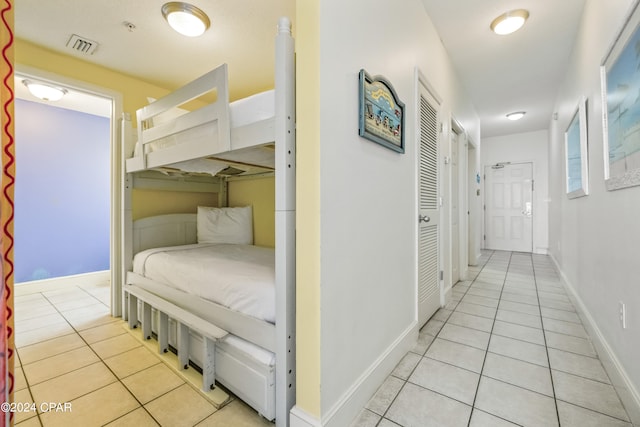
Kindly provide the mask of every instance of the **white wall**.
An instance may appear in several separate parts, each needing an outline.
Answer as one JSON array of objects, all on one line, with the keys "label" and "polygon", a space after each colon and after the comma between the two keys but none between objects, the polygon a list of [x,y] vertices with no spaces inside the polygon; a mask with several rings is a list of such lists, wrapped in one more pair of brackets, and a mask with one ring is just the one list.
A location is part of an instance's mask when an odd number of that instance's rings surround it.
[{"label": "white wall", "polygon": [[548,157],[549,133],[545,130],[482,139],[482,152],[481,157],[484,171],[484,167],[501,162],[533,162],[534,191],[533,210],[533,253],[546,254],[548,247]]},{"label": "white wall", "polygon": [[[344,425],[366,401],[374,390],[367,386],[367,378],[382,378],[414,343],[397,340],[416,332],[416,238],[417,224],[415,115],[416,95],[415,66],[419,67],[443,102],[443,121],[448,125],[452,113],[474,140],[479,141],[479,122],[474,109],[464,94],[438,37],[419,0],[404,0],[391,3],[381,0],[325,0],[320,3],[320,92],[321,136],[320,149],[321,179],[321,407],[323,424]],[[406,105],[405,154],[398,154],[358,136],[358,72],[362,67],[372,75],[381,74],[388,79]],[[391,365],[382,361],[387,354],[392,354]],[[398,356],[392,351],[398,346],[404,346]]]},{"label": "white wall", "polygon": [[[564,84],[560,88],[555,108],[558,113],[558,120],[551,123],[550,144],[550,253],[556,261],[569,287],[574,291],[578,304],[600,350],[600,355],[627,408],[638,424],[638,390],[640,386],[640,282],[638,276],[640,256],[640,226],[638,221],[640,210],[640,186],[614,191],[607,191],[604,182],[604,161],[601,92],[599,66],[623,23],[632,0],[620,0],[610,2],[587,0],[581,26]],[[581,95],[588,98],[587,112],[590,194],[582,198],[570,200],[565,196],[564,133]],[[627,307],[627,329],[622,330],[618,315],[618,304],[621,300]]]}]

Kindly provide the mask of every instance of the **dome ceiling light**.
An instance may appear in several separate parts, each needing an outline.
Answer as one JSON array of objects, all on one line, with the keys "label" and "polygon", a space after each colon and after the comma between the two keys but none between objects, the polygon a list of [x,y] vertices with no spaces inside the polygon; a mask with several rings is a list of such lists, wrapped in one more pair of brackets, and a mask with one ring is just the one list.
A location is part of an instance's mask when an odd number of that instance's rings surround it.
[{"label": "dome ceiling light", "polygon": [[61,99],[67,92],[67,90],[62,88],[57,87],[42,83],[34,82],[27,80],[23,80],[22,82],[28,89],[31,94],[36,97],[42,100],[47,101],[57,101]]},{"label": "dome ceiling light", "polygon": [[210,27],[210,21],[207,15],[200,9],[190,4],[182,2],[168,2],[163,5],[161,10],[164,18],[174,30],[183,35],[190,37],[196,37],[201,35]]},{"label": "dome ceiling light", "polygon": [[499,35],[506,35],[514,32],[521,28],[529,17],[529,11],[522,9],[514,10],[505,13],[496,18],[491,22],[490,27],[492,31]]},{"label": "dome ceiling light", "polygon": [[512,121],[520,120],[526,113],[527,112],[521,111],[517,112],[513,112],[506,115],[507,119],[511,120]]}]

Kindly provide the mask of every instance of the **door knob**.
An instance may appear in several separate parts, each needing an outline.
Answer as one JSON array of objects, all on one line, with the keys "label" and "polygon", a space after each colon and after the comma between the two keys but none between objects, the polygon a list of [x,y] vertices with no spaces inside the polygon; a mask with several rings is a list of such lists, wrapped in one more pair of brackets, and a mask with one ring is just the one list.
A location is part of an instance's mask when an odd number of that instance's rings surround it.
[{"label": "door knob", "polygon": [[419,215],[419,224],[420,222],[424,222],[426,223],[430,221],[430,217],[426,215]]}]

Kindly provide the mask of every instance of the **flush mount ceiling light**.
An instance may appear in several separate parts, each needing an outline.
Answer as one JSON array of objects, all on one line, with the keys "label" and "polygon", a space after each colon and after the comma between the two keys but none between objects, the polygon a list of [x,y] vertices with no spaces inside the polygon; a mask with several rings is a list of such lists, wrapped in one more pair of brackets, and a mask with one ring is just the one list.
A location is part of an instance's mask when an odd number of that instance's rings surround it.
[{"label": "flush mount ceiling light", "polygon": [[507,12],[494,19],[490,25],[490,27],[496,34],[505,35],[513,33],[522,27],[529,16],[529,11],[522,9]]},{"label": "flush mount ceiling light", "polygon": [[67,92],[67,90],[62,88],[57,87],[42,83],[34,82],[27,80],[23,80],[22,82],[29,90],[32,95],[42,100],[47,101],[57,101],[61,99]]},{"label": "flush mount ceiling light", "polygon": [[517,112],[513,112],[506,115],[507,119],[514,121],[521,119],[526,113],[524,111],[521,111]]},{"label": "flush mount ceiling light", "polygon": [[207,15],[200,9],[190,4],[182,2],[170,2],[164,4],[161,9],[163,16],[172,28],[179,33],[189,37],[196,37],[201,35],[210,27],[210,21]]}]

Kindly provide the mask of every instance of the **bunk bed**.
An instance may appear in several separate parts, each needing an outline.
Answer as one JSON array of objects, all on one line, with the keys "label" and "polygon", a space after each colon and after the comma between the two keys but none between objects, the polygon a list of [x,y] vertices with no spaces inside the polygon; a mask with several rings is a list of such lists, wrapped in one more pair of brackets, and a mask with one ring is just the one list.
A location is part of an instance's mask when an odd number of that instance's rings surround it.
[{"label": "bunk bed", "polygon": [[[294,45],[289,19],[281,18],[278,23],[275,54],[275,89],[232,103],[228,102],[227,66],[222,65],[181,88],[137,111],[137,146],[132,157],[125,160],[123,227],[124,285],[122,290],[123,316],[132,328],[140,326],[145,339],[156,333],[159,352],[166,352],[170,346],[177,350],[178,362],[186,368],[190,361],[202,368],[203,389],[211,388],[217,380],[278,426],[288,426],[289,411],[295,402],[295,82]],[[132,220],[131,192],[142,183],[154,180],[148,171],[159,171],[170,178],[163,178],[173,190],[188,180],[219,193],[220,206],[224,206],[226,176],[259,174],[272,171],[275,175],[275,246],[273,250],[253,247],[251,241],[216,242],[202,238],[203,227],[200,223],[209,209],[217,215],[229,215],[227,208],[199,208],[198,213],[173,214]],[[181,257],[201,265],[213,265],[214,261],[198,262],[202,250],[219,253],[218,268],[233,263],[246,273],[249,261],[255,270],[260,270],[260,278],[251,278],[249,288],[261,280],[259,295],[250,305],[262,304],[257,314],[244,303],[238,305],[231,302],[190,291],[180,284],[201,280],[185,276],[200,268],[187,267],[173,279],[166,279],[171,271],[152,272],[154,264],[161,269],[172,259]],[[194,111],[178,111],[178,106],[212,91],[217,95],[214,101]],[[224,272],[202,271],[206,278],[225,277],[223,287],[237,286],[247,277],[237,278],[225,268]],[[213,176],[210,180],[202,179],[203,174]],[[245,297],[253,291],[242,290]]]}]

